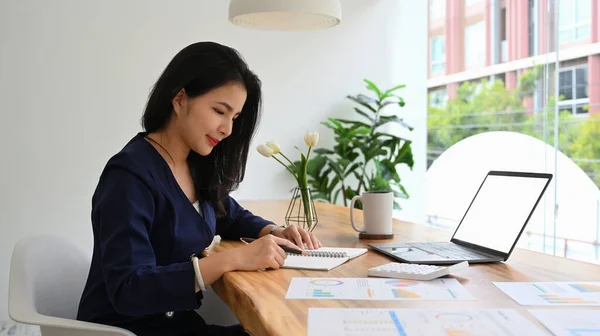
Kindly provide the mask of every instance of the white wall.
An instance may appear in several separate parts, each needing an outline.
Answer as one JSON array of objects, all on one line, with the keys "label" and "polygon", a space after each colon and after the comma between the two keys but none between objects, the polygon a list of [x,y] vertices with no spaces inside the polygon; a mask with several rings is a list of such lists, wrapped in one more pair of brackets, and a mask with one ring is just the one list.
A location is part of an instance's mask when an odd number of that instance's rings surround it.
[{"label": "white wall", "polygon": [[[303,145],[302,133],[309,128],[321,131],[324,145],[331,144],[332,137],[318,124],[329,116],[345,116],[351,111],[346,95],[364,92],[362,78],[369,78],[384,86],[406,83],[407,118],[417,127],[412,134],[416,163],[414,172],[403,173],[404,181],[412,195],[400,217],[411,220],[420,220],[423,212],[423,184],[425,167],[426,63],[427,37],[426,2],[409,0],[343,0],[344,22],[340,27],[325,31],[298,33],[281,33],[250,31],[231,26],[226,20],[228,1],[201,0],[177,1],[147,0],[56,0],[2,0],[0,6],[0,156],[0,320],[8,318],[6,298],[10,257],[15,242],[24,235],[34,233],[54,233],[70,237],[86,250],[91,252],[90,199],[99,175],[107,159],[121,148],[140,128],[139,121],[150,87],[175,53],[188,44],[202,40],[214,40],[237,48],[264,82],[264,116],[255,143],[277,139],[289,153],[294,145]],[[280,166],[253,152],[249,160],[247,179],[235,195],[240,199],[288,198],[291,181]]]}]

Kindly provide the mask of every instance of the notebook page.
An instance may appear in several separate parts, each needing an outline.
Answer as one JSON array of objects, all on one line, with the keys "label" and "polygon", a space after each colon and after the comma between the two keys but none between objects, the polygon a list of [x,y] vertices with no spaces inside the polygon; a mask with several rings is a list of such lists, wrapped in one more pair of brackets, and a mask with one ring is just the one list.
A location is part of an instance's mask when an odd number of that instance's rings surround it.
[{"label": "notebook page", "polygon": [[339,248],[327,247],[323,247],[318,249],[315,251],[334,252],[339,252],[346,253],[349,258],[351,259],[359,256],[369,251],[365,248]]},{"label": "notebook page", "polygon": [[306,256],[301,256],[288,254],[286,259],[282,268],[303,269],[318,270],[330,270],[341,265],[350,259],[349,257],[341,258],[312,257]]}]

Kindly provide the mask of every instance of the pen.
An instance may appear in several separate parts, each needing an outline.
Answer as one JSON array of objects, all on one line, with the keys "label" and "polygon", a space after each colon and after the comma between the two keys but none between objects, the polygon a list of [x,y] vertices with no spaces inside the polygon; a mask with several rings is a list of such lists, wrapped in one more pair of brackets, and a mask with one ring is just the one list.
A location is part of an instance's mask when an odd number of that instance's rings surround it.
[{"label": "pen", "polygon": [[[284,251],[297,254],[305,255],[308,254],[304,251],[286,246],[279,245]],[[251,238],[240,238],[241,241],[247,244],[248,244],[256,240],[257,239]]]}]

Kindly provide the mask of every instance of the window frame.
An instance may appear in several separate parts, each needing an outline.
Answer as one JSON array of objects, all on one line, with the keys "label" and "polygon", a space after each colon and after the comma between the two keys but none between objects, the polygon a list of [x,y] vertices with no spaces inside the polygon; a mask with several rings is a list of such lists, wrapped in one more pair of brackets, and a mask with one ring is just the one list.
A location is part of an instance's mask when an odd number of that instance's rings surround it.
[{"label": "window frame", "polygon": [[[485,21],[481,20],[466,26],[464,30],[464,66],[465,70],[480,68],[485,66],[485,53],[487,46],[486,39],[485,41],[486,28]],[[466,38],[470,35],[473,35],[473,30],[469,29],[471,27],[476,27],[482,29],[482,34],[484,39],[483,44],[479,43],[473,43],[473,40],[469,44],[470,39]],[[478,50],[475,54],[483,57],[477,57],[478,61],[479,60],[477,64],[472,63],[475,58],[467,56],[470,55],[469,50],[471,48],[471,44],[476,45],[481,45],[481,50]],[[473,39],[477,41],[477,38]]]},{"label": "window frame", "polygon": [[[446,71],[446,56],[445,39],[445,35],[437,35],[430,38],[430,70],[431,74],[444,74]],[[442,46],[441,60],[434,59],[434,40],[441,40]],[[442,67],[438,70],[434,70],[434,66],[439,66]]]},{"label": "window frame", "polygon": [[[447,87],[443,86],[445,87],[439,87],[429,91],[429,101],[428,103],[429,107],[433,107],[442,109],[446,107],[449,100],[448,94]],[[432,101],[432,99],[437,97],[441,98],[439,104]]]},{"label": "window frame", "polygon": [[[572,17],[573,22],[569,24],[561,24],[560,16],[559,14],[559,19],[558,34],[559,44],[562,44],[582,40],[590,38],[591,34],[591,12],[590,17],[587,21],[581,22],[577,22],[577,14],[579,6],[580,1],[588,1],[586,0],[573,0],[574,6]],[[582,37],[576,37],[577,29],[582,28],[587,26],[588,32],[586,36]],[[561,39],[561,33],[565,32],[570,30],[572,33],[571,38],[567,39]],[[590,6],[592,1],[597,1],[595,0],[590,0]],[[587,9],[591,11],[591,6]]]},{"label": "window frame", "polygon": [[[560,75],[565,72],[571,72],[571,91],[572,99],[567,100],[557,101],[560,110],[570,110],[574,116],[587,116],[589,112],[581,113],[576,113],[577,108],[584,106],[589,105],[589,91],[587,97],[583,98],[577,98],[577,84],[576,77],[577,69],[586,69],[586,74],[590,75],[589,74],[588,63],[562,68],[560,68],[558,72],[559,84],[559,93],[561,85],[560,80]],[[589,84],[586,77],[586,89],[589,89]]]}]

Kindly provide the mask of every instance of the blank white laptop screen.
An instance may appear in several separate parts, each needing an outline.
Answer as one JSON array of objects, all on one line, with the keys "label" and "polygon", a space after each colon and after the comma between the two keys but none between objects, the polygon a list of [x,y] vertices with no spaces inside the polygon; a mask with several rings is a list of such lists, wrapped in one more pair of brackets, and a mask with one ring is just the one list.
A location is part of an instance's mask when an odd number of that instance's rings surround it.
[{"label": "blank white laptop screen", "polygon": [[470,243],[505,253],[509,252],[544,188],[548,180],[547,178],[488,175],[453,238]]}]

